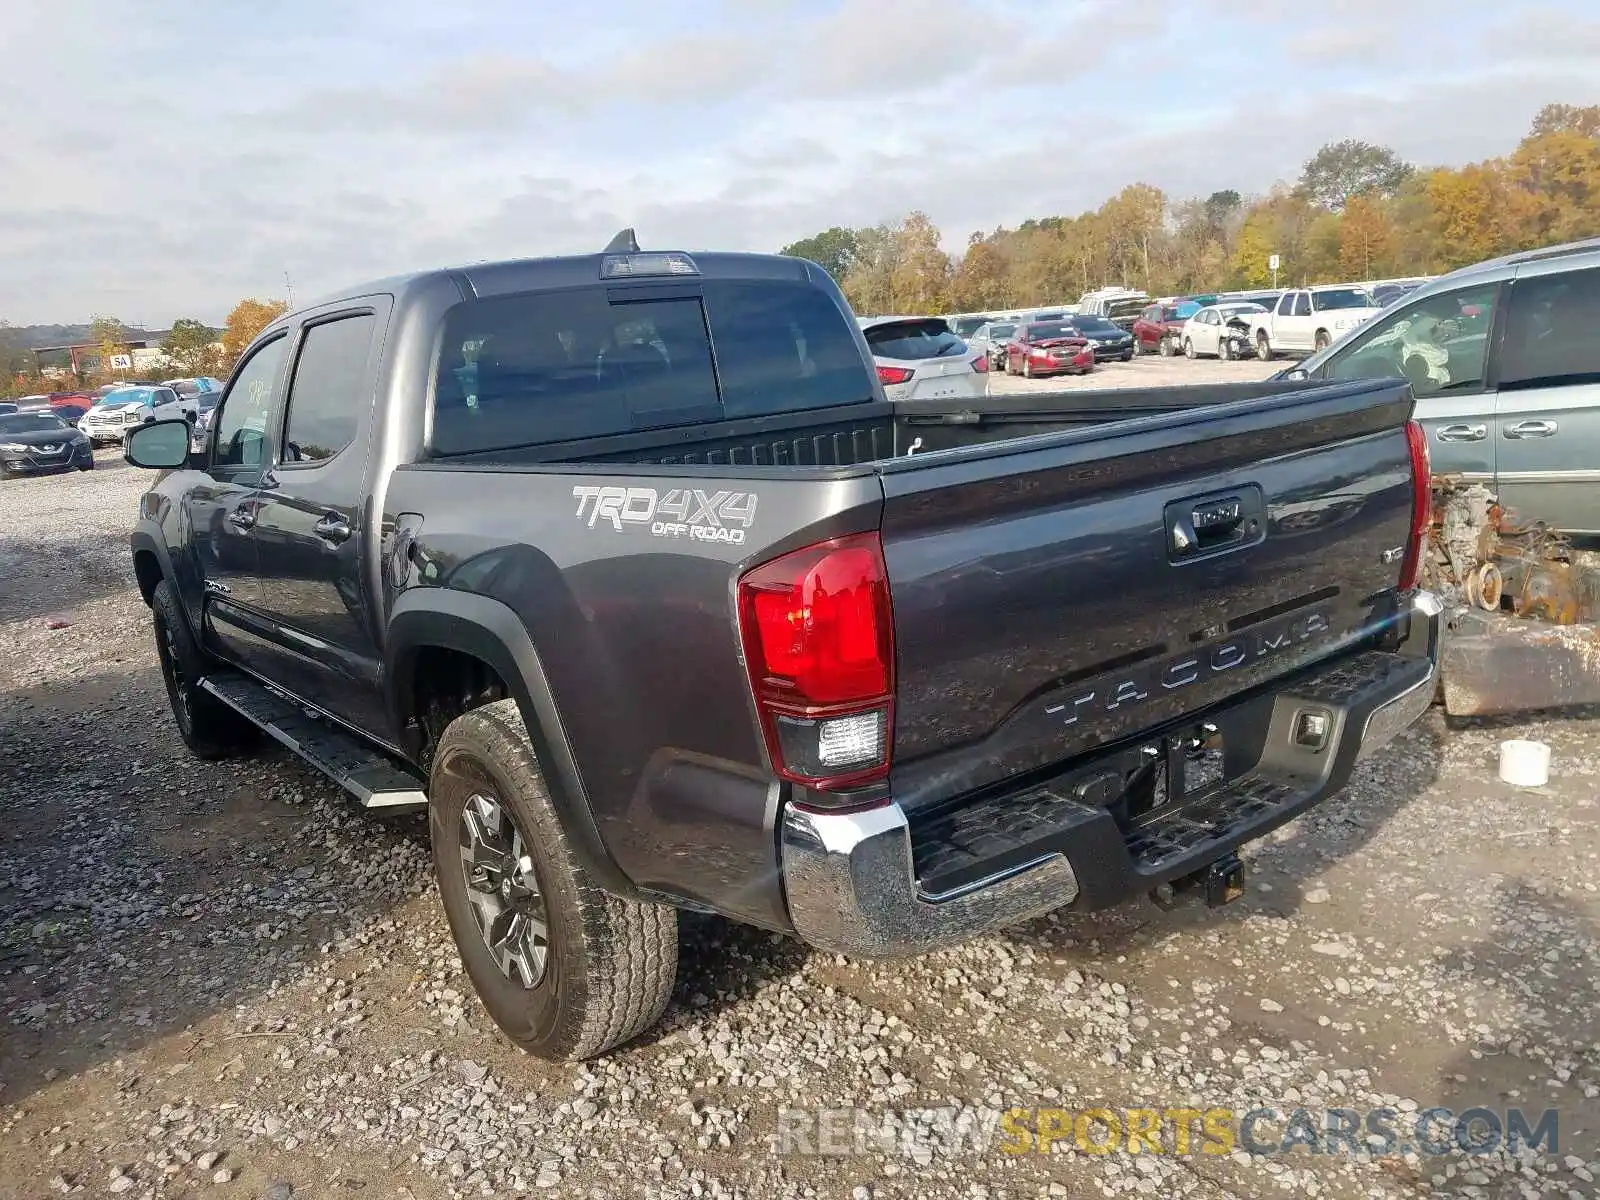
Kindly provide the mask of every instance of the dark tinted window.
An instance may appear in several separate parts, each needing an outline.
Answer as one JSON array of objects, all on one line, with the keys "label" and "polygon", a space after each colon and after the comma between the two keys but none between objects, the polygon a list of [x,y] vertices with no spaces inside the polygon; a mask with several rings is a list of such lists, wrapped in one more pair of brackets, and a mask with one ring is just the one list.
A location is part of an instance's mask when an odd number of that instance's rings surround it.
[{"label": "dark tinted window", "polygon": [[437,453],[449,454],[598,436],[716,418],[720,413],[703,308],[697,297],[610,302],[604,287],[556,292],[521,294],[460,304],[447,316],[436,392],[433,443]]},{"label": "dark tinted window", "polygon": [[1516,280],[1512,288],[1501,358],[1500,387],[1526,387],[1600,379],[1600,267],[1586,270]]},{"label": "dark tinted window", "polygon": [[308,463],[328,460],[348,446],[356,434],[363,400],[362,389],[376,318],[371,313],[318,324],[308,328],[297,360],[289,393],[287,430],[282,458],[285,463]]},{"label": "dark tinted window", "polygon": [[1086,333],[1111,334],[1122,332],[1112,322],[1102,316],[1075,316],[1070,322],[1078,331]]},{"label": "dark tinted window", "polygon": [[233,466],[256,467],[263,465],[275,385],[287,348],[287,338],[280,336],[257,350],[235,373],[217,421],[217,438],[213,466]]},{"label": "dark tinted window", "polygon": [[1034,341],[1055,338],[1076,336],[1078,331],[1071,322],[1054,322],[1039,324],[1028,324],[1023,331],[1023,340]]},{"label": "dark tinted window", "polygon": [[922,360],[959,354],[964,347],[963,342],[942,319],[931,318],[878,324],[865,330],[865,337],[875,356],[904,360]]},{"label": "dark tinted window", "polygon": [[850,327],[850,321],[828,293],[807,285],[728,281],[707,283],[704,294],[715,348],[725,414],[729,417],[763,415],[869,401],[872,397],[872,380]]}]

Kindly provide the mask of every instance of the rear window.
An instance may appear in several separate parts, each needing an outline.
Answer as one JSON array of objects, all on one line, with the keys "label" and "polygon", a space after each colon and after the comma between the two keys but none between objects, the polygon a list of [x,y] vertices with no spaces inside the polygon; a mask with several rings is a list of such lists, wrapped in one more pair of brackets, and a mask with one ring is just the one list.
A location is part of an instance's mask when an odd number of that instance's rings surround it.
[{"label": "rear window", "polygon": [[1123,318],[1135,316],[1142,310],[1146,302],[1143,298],[1104,302],[1102,306],[1107,316],[1114,318]]},{"label": "rear window", "polygon": [[920,360],[951,356],[960,353],[964,348],[964,344],[942,319],[927,319],[879,324],[865,330],[865,337],[875,356],[903,360]]},{"label": "rear window", "polygon": [[454,454],[617,434],[684,424],[865,402],[873,397],[872,383],[843,313],[826,293],[807,285],[758,282],[710,281],[699,295],[642,296],[601,287],[500,297],[459,304],[446,318],[436,390],[433,439],[435,453]]}]

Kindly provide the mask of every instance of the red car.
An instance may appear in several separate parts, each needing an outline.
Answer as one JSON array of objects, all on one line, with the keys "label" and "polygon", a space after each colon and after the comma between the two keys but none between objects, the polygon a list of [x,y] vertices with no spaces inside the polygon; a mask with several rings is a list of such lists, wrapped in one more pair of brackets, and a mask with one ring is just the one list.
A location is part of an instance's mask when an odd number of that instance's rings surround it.
[{"label": "red car", "polygon": [[1094,368],[1094,354],[1092,346],[1068,322],[1052,321],[1018,326],[1006,346],[1005,355],[1006,374],[1020,374],[1027,378],[1065,373],[1083,375]]},{"label": "red car", "polygon": [[1172,302],[1152,304],[1143,310],[1132,326],[1136,353],[1159,353],[1165,356],[1172,356],[1181,348],[1183,326],[1202,306],[1197,300],[1183,300]]}]

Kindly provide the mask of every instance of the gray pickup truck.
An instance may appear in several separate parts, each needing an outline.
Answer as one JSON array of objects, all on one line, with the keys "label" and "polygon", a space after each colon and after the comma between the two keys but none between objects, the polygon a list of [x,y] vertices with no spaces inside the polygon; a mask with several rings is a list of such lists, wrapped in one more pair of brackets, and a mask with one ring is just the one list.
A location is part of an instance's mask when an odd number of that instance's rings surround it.
[{"label": "gray pickup truck", "polygon": [[372,806],[427,808],[441,898],[468,973],[493,1019],[523,1048],[553,1059],[593,1056],[649,1027],[667,1004],[677,962],[676,909],[716,912],[849,955],[915,955],[1067,905],[1084,911],[1150,893],[1165,901],[1191,888],[1224,903],[1242,884],[1237,848],[1341,789],[1360,758],[1415,720],[1434,695],[1440,607],[1416,585],[1429,473],[1403,381],[1033,394],[891,405],[840,291],[815,264],[771,255],[642,253],[623,235],[601,254],[479,265],[382,281],[278,319],[242,356],[199,452],[184,421],[158,422],[129,436],[128,461],[166,471],[143,498],[131,545],[179,731],[198,756],[238,753],[265,731]]}]

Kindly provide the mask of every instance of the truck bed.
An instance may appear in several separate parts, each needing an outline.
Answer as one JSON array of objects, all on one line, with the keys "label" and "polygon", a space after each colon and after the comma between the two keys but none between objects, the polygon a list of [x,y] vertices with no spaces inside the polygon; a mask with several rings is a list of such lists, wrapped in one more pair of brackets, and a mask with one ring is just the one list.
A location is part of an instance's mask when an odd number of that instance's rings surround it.
[{"label": "truck bed", "polygon": [[600,464],[746,468],[779,467],[853,467],[903,456],[1039,435],[1285,394],[1325,385],[1265,381],[1177,387],[1040,391],[947,402],[873,403],[812,412],[642,432],[451,457],[448,462],[467,464]]}]

